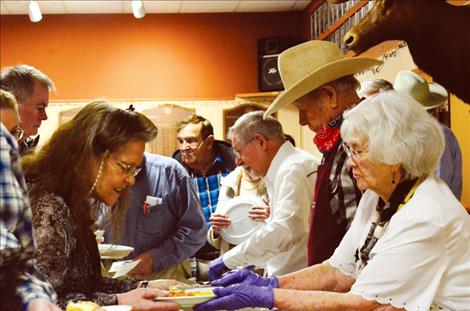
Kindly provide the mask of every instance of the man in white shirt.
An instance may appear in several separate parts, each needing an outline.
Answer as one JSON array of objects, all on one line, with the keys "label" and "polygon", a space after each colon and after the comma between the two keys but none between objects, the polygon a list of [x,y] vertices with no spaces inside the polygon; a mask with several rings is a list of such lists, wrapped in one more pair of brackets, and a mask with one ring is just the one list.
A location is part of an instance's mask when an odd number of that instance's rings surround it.
[{"label": "man in white shirt", "polygon": [[302,268],[307,267],[307,253],[308,223],[310,210],[312,203],[312,191],[316,176],[316,172],[319,161],[311,155],[306,152],[296,148],[286,140],[280,123],[274,118],[269,116],[263,120],[263,112],[258,111],[248,113],[239,118],[229,132],[237,159],[237,165],[242,165],[252,170],[255,174],[264,178],[271,206],[271,216],[266,220],[266,225],[257,231],[248,239],[218,258],[211,262],[209,269],[209,277],[214,280],[226,269],[233,269],[239,266],[254,265],[260,267],[266,266],[268,275],[279,275],[295,271]]}]

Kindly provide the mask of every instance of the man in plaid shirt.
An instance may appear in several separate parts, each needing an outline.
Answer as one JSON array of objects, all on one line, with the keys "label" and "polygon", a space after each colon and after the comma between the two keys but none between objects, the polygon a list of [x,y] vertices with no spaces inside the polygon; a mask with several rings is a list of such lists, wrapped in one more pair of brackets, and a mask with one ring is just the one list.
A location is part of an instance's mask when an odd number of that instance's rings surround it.
[{"label": "man in plaid shirt", "polygon": [[18,144],[1,122],[0,127],[0,257],[0,310],[60,310],[52,302],[56,300],[56,295],[52,287],[35,265],[33,257],[35,249],[35,242],[33,238],[31,213],[26,186],[20,163],[18,151]]},{"label": "man in plaid shirt", "polygon": [[[192,179],[196,191],[200,200],[207,227],[210,228],[210,216],[216,209],[218,201],[220,182],[221,178],[225,176],[235,168],[235,158],[231,145],[223,141],[215,140],[214,135],[213,128],[210,122],[201,116],[193,115],[178,123],[177,130],[178,130],[177,137],[179,144],[179,149],[173,155],[187,170]],[[218,257],[218,251],[207,242],[196,254],[197,258],[205,260],[211,260]]]}]

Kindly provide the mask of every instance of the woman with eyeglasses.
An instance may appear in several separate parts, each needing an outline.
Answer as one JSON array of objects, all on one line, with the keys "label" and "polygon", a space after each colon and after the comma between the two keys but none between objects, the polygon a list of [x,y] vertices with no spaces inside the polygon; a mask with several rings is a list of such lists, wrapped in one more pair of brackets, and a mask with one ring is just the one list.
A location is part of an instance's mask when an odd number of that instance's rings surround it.
[{"label": "woman with eyeglasses", "polygon": [[116,108],[104,102],[92,102],[84,107],[74,118],[57,129],[48,142],[37,152],[24,158],[23,165],[30,195],[33,214],[33,224],[38,247],[36,257],[40,270],[45,273],[57,292],[59,305],[64,308],[69,301],[86,300],[93,301],[101,305],[113,305],[118,304],[131,305],[134,310],[178,310],[177,304],[156,302],[152,299],[162,294],[157,289],[137,288],[137,283],[131,280],[121,281],[101,277],[100,257],[94,234],[90,228],[94,222],[95,209],[100,201],[112,207],[113,222],[116,232],[120,232],[126,212],[126,190],[135,183],[135,177],[139,171],[146,143],[154,139],[157,134],[157,128],[148,118],[137,112]]},{"label": "woman with eyeglasses", "polygon": [[346,114],[341,127],[341,133],[349,158],[347,163],[350,168],[359,188],[364,191],[354,219],[348,231],[330,259],[324,262],[284,276],[263,278],[246,269],[232,272],[211,284],[215,286],[232,286],[213,290],[219,297],[195,308],[194,311],[217,310],[231,310],[244,307],[262,307],[288,310],[470,310],[470,217],[444,181],[433,175],[444,148],[444,138],[439,124],[413,99],[393,91],[388,91],[367,99]]}]

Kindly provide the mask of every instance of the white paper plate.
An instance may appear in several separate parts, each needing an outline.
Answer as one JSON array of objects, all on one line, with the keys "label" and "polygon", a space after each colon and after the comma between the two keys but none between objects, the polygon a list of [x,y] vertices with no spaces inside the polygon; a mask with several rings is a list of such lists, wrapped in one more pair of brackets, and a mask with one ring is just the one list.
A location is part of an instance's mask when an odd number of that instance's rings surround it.
[{"label": "white paper plate", "polygon": [[98,244],[98,247],[101,258],[106,259],[119,259],[125,257],[131,253],[134,250],[133,247],[120,245],[106,244]]},{"label": "white paper plate", "polygon": [[262,206],[266,205],[261,198],[254,196],[246,196],[244,197],[236,197],[226,203],[224,212],[231,220],[231,224],[228,228],[221,230],[220,234],[223,239],[231,244],[237,245],[241,243],[251,236],[256,231],[265,225],[265,222],[255,221],[249,217],[248,212],[252,206]]},{"label": "white paper plate", "polygon": [[[176,303],[182,308],[191,308],[195,305],[203,303],[217,297],[214,293],[212,293],[207,295],[201,296],[189,296],[167,297],[159,297],[154,300],[158,301],[171,301]],[[203,292],[210,291],[214,288],[213,287],[210,287],[206,288],[200,288],[188,289],[185,291],[190,292]]]}]

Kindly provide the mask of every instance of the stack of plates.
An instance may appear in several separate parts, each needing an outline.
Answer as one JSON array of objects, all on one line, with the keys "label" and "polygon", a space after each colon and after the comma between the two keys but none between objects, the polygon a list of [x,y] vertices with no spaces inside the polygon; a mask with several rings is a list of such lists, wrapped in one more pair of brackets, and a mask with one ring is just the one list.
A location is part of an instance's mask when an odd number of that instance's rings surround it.
[{"label": "stack of plates", "polygon": [[107,244],[98,244],[98,247],[101,258],[106,259],[119,259],[125,257],[131,253],[134,250],[133,247],[121,245]]}]

